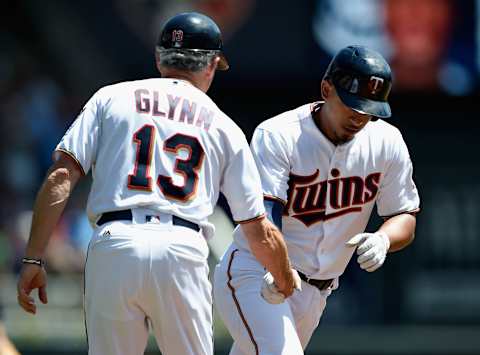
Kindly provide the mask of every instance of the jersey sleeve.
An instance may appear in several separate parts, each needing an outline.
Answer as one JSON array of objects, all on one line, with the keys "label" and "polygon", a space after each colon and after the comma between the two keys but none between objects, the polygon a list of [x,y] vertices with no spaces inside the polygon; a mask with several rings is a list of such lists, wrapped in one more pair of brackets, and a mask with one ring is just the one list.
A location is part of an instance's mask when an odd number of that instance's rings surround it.
[{"label": "jersey sleeve", "polygon": [[391,153],[391,159],[386,171],[380,187],[379,194],[377,201],[377,208],[379,216],[386,217],[405,212],[415,212],[419,210],[420,202],[419,194],[413,179],[413,167],[407,147],[399,131],[395,138]]},{"label": "jersey sleeve", "polygon": [[276,199],[285,204],[287,200],[288,183],[290,171],[290,165],[287,145],[281,136],[267,130],[261,128],[257,128],[254,133],[251,143],[252,152],[261,178],[263,193],[266,198],[271,198]]},{"label": "jersey sleeve", "polygon": [[260,177],[246,139],[243,133],[235,139],[230,146],[230,150],[221,183],[220,190],[226,197],[234,219],[238,223],[242,223],[250,221],[263,216],[265,213],[261,188]]},{"label": "jersey sleeve", "polygon": [[98,91],[86,104],[76,119],[67,131],[57,146],[55,150],[60,151],[65,153],[75,160],[85,175],[86,175],[95,161],[100,131],[100,116],[102,112],[101,102]]}]

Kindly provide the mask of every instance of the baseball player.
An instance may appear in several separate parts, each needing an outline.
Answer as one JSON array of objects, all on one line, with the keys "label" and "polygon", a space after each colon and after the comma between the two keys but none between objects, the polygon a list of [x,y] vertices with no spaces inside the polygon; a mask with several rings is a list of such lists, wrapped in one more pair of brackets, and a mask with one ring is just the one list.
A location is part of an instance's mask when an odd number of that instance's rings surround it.
[{"label": "baseball player", "polygon": [[[319,322],[328,296],[338,285],[338,280],[355,251],[361,268],[369,272],[377,270],[384,262],[388,252],[398,251],[413,241],[416,222],[415,214],[419,209],[419,196],[412,177],[412,165],[407,148],[398,129],[381,119],[389,117],[391,113],[387,100],[391,87],[391,74],[389,66],[380,54],[361,46],[349,46],[339,51],[331,62],[321,83],[322,101],[307,104],[281,114],[260,124],[254,132],[251,147],[262,181],[264,201],[269,218],[282,230],[292,265],[302,279],[301,291],[296,291],[287,301],[276,285],[275,277],[267,273],[251,252],[242,230],[237,228],[234,233],[234,241],[216,268],[214,278],[214,298],[220,314],[234,339],[231,355],[248,354],[302,354]],[[385,221],[377,231],[370,233],[364,232],[375,203]]]},{"label": "baseball player", "polygon": [[208,249],[206,240],[213,235],[213,226],[207,220],[215,205],[220,191],[226,196],[234,217],[248,240],[251,250],[272,274],[279,289],[287,296],[291,294],[296,282],[288,260],[286,248],[279,230],[265,218],[260,179],[246,139],[241,130],[214,103],[205,93],[209,88],[216,70],[227,70],[228,64],[222,52],[221,34],[216,24],[208,17],[198,13],[182,13],[173,17],[165,25],[157,43],[157,66],[163,77],[116,84],[102,88],[94,94],[56,148],[53,164],[38,194],[34,210],[31,234],[18,283],[18,302],[28,312],[36,314],[36,306],[30,291],[38,287],[40,300],[47,304],[46,277],[42,258],[52,230],[77,180],[91,169],[93,181],[86,210],[95,229],[88,250],[85,272],[85,312],[89,355],[143,354],[147,343],[149,322],[162,354],[213,354],[211,286],[208,279]]}]

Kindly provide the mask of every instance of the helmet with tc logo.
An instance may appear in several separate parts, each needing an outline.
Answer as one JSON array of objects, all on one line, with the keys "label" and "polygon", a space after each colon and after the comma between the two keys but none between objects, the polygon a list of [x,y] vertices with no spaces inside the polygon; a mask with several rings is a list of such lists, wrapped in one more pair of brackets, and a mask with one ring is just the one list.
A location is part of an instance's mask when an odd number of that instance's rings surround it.
[{"label": "helmet with tc logo", "polygon": [[354,45],[346,47],[340,50],[332,60],[329,65],[323,79],[331,81],[334,86],[340,98],[345,105],[358,112],[382,118],[386,118],[391,116],[391,110],[387,100],[392,86],[391,70],[388,64],[382,56],[377,52],[363,46]]}]

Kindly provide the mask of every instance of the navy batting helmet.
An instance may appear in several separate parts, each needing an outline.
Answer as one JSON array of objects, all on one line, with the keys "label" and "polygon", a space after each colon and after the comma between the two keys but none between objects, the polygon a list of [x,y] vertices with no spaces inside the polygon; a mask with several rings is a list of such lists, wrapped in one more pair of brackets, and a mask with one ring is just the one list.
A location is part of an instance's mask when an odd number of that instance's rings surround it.
[{"label": "navy batting helmet", "polygon": [[362,46],[355,45],[346,47],[340,50],[332,60],[329,65],[323,79],[330,80],[334,85],[339,97],[345,105],[358,112],[382,118],[391,117],[391,110],[387,100],[392,85],[391,70],[388,64],[382,56],[377,52]]},{"label": "navy batting helmet", "polygon": [[205,15],[195,12],[187,12],[178,14],[167,21],[159,37],[157,44],[157,48],[162,49],[171,49],[188,50],[198,52],[210,52],[216,54],[220,59],[218,66],[218,70],[227,70],[229,65],[222,51],[223,47],[220,29],[212,19]]}]

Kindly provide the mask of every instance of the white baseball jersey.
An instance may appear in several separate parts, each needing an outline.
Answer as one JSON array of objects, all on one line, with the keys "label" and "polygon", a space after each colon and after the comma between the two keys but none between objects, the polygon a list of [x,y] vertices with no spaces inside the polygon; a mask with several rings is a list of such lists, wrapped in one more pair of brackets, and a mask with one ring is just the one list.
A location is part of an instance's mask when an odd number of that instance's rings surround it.
[{"label": "white baseball jersey", "polygon": [[[212,304],[211,287],[208,277],[208,246],[197,230],[178,223],[178,217],[201,225],[201,232],[207,238],[211,236],[213,229],[207,220],[217,201],[220,191],[226,196],[234,217],[238,221],[250,220],[264,214],[263,199],[259,175],[247,142],[242,132],[213,102],[207,95],[187,82],[174,79],[150,79],[123,83],[102,88],[90,99],[56,149],[72,156],[85,174],[92,168],[93,182],[87,206],[88,215],[95,228],[88,250],[85,272],[85,314],[90,355],[118,355],[143,354],[148,340],[147,318],[150,323],[161,351],[165,354],[213,354]],[[113,219],[107,222],[100,222],[100,214],[127,209],[131,211],[131,220]]]},{"label": "white baseball jersey", "polygon": [[[339,277],[344,271],[355,249],[344,244],[353,236],[364,231],[375,203],[380,216],[386,217],[419,209],[419,196],[412,177],[412,165],[407,148],[398,129],[382,120],[371,121],[347,143],[335,146],[316,126],[311,113],[313,105],[307,104],[279,115],[260,124],[255,131],[250,145],[260,173],[264,195],[282,201],[285,206],[282,222],[282,229],[293,266],[313,279],[327,279]],[[233,236],[238,247],[249,248],[241,231],[238,227]]]},{"label": "white baseball jersey", "polygon": [[213,211],[220,191],[226,196],[235,221],[249,220],[263,214],[264,210],[258,174],[244,135],[237,125],[219,109],[207,95],[187,82],[175,79],[151,79],[120,83],[102,88],[89,100],[79,116],[67,132],[56,149],[72,156],[85,174],[92,168],[93,182],[87,205],[87,212],[92,223],[104,212],[143,206],[160,211],[173,214],[204,226],[208,225],[207,218]]}]

